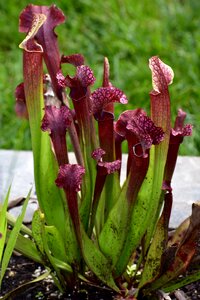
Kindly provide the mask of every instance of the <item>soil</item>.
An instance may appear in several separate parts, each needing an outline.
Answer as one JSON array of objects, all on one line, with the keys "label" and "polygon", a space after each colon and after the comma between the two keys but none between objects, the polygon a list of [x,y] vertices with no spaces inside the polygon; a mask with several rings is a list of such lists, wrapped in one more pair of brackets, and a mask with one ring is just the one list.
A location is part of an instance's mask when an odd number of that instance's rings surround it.
[{"label": "soil", "polygon": [[[76,291],[71,294],[61,294],[55,286],[51,278],[48,278],[44,280],[34,284],[25,289],[20,290],[18,294],[7,299],[20,300],[33,300],[31,299],[44,300],[56,299],[67,300],[114,300],[115,296],[114,293],[105,287],[98,288],[90,286],[86,286],[82,285],[79,287],[79,291]],[[38,276],[45,272],[44,267],[22,256],[13,255],[10,261],[10,263],[3,281],[2,288],[2,292],[1,296],[9,292],[23,283],[27,282],[34,279]],[[183,300],[200,300],[200,282],[196,282],[188,285],[181,289],[176,291],[168,296],[170,297],[162,298],[160,299]]]},{"label": "soil", "polygon": [[[61,294],[57,288],[54,284],[52,279],[50,277],[32,285],[24,290],[20,290],[18,294],[7,299],[18,300],[30,300],[34,299],[41,300],[59,299],[64,300],[113,300],[114,293],[109,289],[105,287],[96,288],[91,286],[87,287],[81,284],[78,291],[76,290],[72,293]],[[25,257],[16,255],[12,255],[7,271],[2,284],[2,293],[0,293],[0,297],[7,293],[16,288],[20,285],[36,278],[45,272],[44,267],[39,264],[34,262],[30,260]]]}]

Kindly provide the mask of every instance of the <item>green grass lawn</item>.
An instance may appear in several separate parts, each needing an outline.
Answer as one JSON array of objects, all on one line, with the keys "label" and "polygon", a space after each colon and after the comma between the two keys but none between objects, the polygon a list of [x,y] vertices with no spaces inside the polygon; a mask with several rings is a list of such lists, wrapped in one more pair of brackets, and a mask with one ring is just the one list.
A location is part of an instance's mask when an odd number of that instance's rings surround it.
[{"label": "green grass lawn", "polygon": [[[200,155],[200,16],[200,1],[192,0],[156,0],[152,1],[146,0],[112,0],[108,1],[92,0],[62,0],[53,2],[63,10],[68,19],[65,24],[56,29],[59,36],[60,47],[63,54],[81,53],[85,56],[87,64],[91,66],[94,71],[97,81],[94,88],[98,87],[101,83],[102,77],[102,65],[104,56],[108,56],[111,66],[111,79],[113,84],[123,90],[128,96],[129,104],[125,106],[116,105],[116,113],[118,114],[125,109],[134,109],[141,106],[149,112],[149,92],[151,88],[151,75],[148,65],[148,59],[153,55],[157,55],[173,68],[175,75],[174,84],[170,86],[172,114],[174,120],[176,112],[180,107],[187,112],[187,121],[194,125],[194,135],[190,138],[186,138],[184,143],[181,147],[181,155]],[[18,32],[18,14],[30,2],[22,0],[8,0],[0,3],[0,110],[0,148],[27,149],[31,147],[28,125],[26,121],[18,120],[14,111],[14,93],[15,87],[22,79],[21,51],[18,46],[24,35]],[[33,4],[50,5],[53,1],[32,1]]]}]

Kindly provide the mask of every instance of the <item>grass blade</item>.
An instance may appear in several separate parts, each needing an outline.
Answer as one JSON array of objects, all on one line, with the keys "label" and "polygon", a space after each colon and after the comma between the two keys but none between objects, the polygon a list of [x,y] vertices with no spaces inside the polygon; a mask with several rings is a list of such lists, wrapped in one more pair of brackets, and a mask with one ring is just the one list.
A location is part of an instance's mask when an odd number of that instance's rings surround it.
[{"label": "grass blade", "polygon": [[179,278],[176,280],[167,284],[167,285],[162,288],[164,292],[168,293],[180,288],[191,283],[195,283],[193,282],[200,280],[200,271],[198,270],[192,274],[188,275],[187,276],[183,278],[184,277]]},{"label": "grass blade", "polygon": [[0,285],[1,287],[2,280],[5,273],[11,256],[16,243],[17,237],[20,231],[21,227],[24,217],[28,202],[30,197],[31,191],[32,190],[30,190],[26,199],[23,205],[21,214],[19,216],[16,221],[15,225],[12,231],[11,232],[4,254],[2,261],[0,279]]},{"label": "grass blade", "polygon": [[1,261],[3,252],[5,244],[6,238],[7,225],[7,221],[6,216],[8,203],[11,187],[12,186],[10,186],[6,195],[6,197],[4,201],[3,206],[0,205],[0,263]]}]

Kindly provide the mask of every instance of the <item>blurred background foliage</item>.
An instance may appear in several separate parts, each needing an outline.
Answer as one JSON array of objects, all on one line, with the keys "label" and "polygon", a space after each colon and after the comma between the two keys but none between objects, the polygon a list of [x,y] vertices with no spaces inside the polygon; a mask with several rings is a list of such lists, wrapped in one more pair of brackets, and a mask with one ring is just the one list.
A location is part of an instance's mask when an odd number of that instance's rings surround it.
[{"label": "blurred background foliage", "polygon": [[[149,114],[149,92],[151,88],[151,75],[148,66],[148,59],[154,55],[158,55],[162,60],[173,68],[175,75],[174,83],[170,86],[172,117],[173,121],[179,107],[187,112],[187,122],[194,124],[194,133],[192,137],[186,138],[181,148],[181,155],[200,155],[200,17],[200,1],[192,0],[156,0],[152,1],[146,0],[110,0],[106,1],[96,0],[73,0],[49,1],[32,1],[31,3],[39,5],[48,5],[55,3],[68,17],[66,23],[57,27],[56,31],[58,35],[61,53],[67,55],[74,53],[81,53],[86,57],[86,62],[93,70],[97,79],[94,88],[100,87],[102,79],[102,67],[104,55],[108,57],[111,65],[111,80],[113,84],[124,91],[128,97],[130,103],[125,106],[116,104],[116,115],[126,109],[134,109],[142,106]],[[27,121],[17,119],[14,110],[14,92],[16,85],[22,81],[22,63],[21,59],[22,53],[18,46],[25,35],[18,33],[18,18],[20,11],[30,2],[23,0],[9,0],[0,2],[0,114],[0,148],[11,149],[31,149],[30,136]]]}]

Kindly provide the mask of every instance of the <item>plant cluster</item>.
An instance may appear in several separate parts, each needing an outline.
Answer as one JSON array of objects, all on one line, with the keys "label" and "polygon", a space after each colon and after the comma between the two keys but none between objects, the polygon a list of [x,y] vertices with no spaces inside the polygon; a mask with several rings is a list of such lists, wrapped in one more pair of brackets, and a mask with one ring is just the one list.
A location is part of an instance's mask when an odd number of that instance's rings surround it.
[{"label": "plant cluster", "polygon": [[[85,65],[84,58],[80,53],[61,57],[54,28],[65,21],[65,15],[56,7],[28,5],[20,14],[19,30],[27,34],[20,46],[23,50],[23,69],[24,81],[16,89],[16,111],[18,115],[28,118],[31,131],[36,191],[40,208],[34,214],[31,231],[23,225],[15,237],[15,250],[44,265],[61,291],[71,289],[81,281],[91,284],[103,283],[120,295],[121,299],[155,299],[161,291],[168,292],[185,284],[186,279],[178,276],[184,273],[195,254],[195,244],[200,226],[200,207],[198,203],[193,204],[192,215],[178,227],[172,237],[168,237],[169,222],[173,199],[171,183],[179,149],[184,137],[192,135],[192,125],[183,123],[187,114],[179,108],[173,129],[170,117],[170,99],[168,86],[173,82],[173,70],[156,56],[150,58],[149,65],[152,75],[153,89],[150,93],[151,111],[150,118],[142,108],[124,111],[115,122],[114,115],[114,102],[125,104],[129,101],[125,94],[111,83],[109,77],[109,63],[107,58],[104,59],[104,68],[102,86],[92,91],[91,87],[95,81],[94,73],[89,66]],[[127,142],[128,154],[126,166],[126,178],[121,186],[120,181],[122,174],[122,144]],[[71,163],[67,147],[68,134],[71,140],[77,163]],[[63,64],[71,64],[74,68],[74,76],[63,74]],[[200,278],[198,270],[187,279],[187,283]],[[6,222],[0,224],[4,237],[6,232]],[[7,233],[8,246],[12,233]],[[44,63],[48,74],[44,74]]]}]

